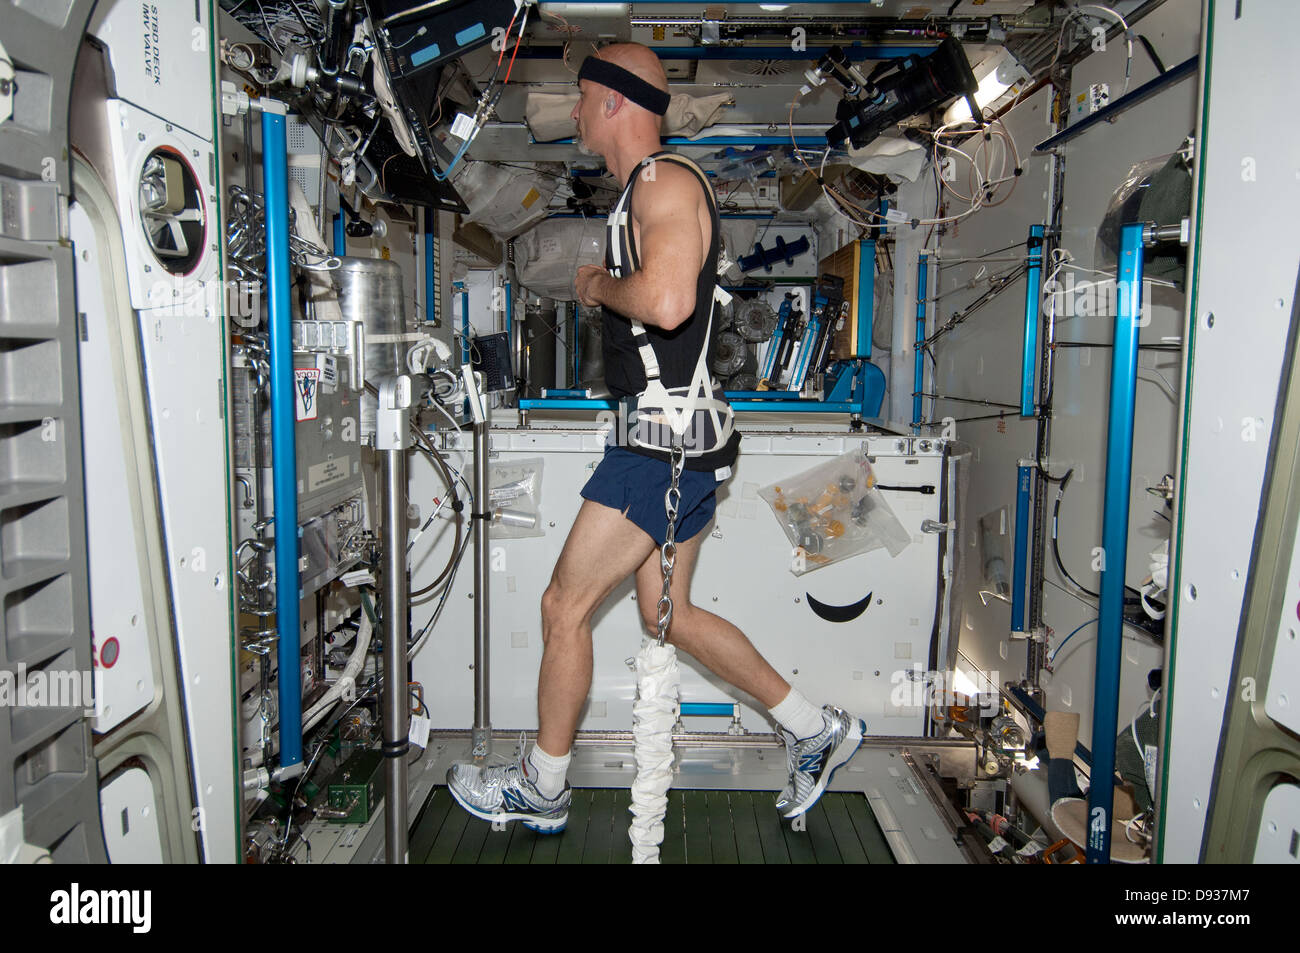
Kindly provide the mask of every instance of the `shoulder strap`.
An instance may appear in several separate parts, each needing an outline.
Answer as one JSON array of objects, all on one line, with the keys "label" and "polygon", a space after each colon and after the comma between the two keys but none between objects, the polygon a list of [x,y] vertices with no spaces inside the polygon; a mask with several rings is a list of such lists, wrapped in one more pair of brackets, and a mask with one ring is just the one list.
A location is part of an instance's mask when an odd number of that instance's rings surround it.
[{"label": "shoulder strap", "polygon": [[[610,219],[616,229],[616,245],[620,248],[615,264],[621,268],[625,262],[631,264],[631,270],[639,269],[639,257],[636,252],[630,217],[631,192],[636,180],[643,172],[639,168],[611,212]],[[715,229],[720,226],[716,196],[705,174],[693,160],[673,153],[664,153],[651,156],[652,161],[668,161],[687,169],[695,175],[706,195]],[[638,320],[629,318],[634,342],[638,348],[648,382],[660,379],[660,367],[643,324]],[[713,306],[711,301],[709,327],[706,332],[702,355],[707,352],[711,329]],[[720,293],[729,300],[731,296],[715,287],[715,301]],[[721,240],[716,234],[713,238]]]}]

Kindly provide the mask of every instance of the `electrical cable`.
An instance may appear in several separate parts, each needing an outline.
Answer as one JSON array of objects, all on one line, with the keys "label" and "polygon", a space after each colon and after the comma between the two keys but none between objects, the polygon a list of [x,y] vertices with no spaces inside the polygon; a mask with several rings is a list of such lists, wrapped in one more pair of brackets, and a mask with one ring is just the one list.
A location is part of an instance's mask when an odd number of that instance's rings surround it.
[{"label": "electrical cable", "polygon": [[[1099,593],[1089,589],[1077,581],[1065,567],[1060,554],[1058,535],[1060,510],[1065,491],[1074,472],[1074,468],[1069,468],[1060,481],[1053,507],[1051,537],[1054,562],[1064,578],[1080,592],[1092,598],[1100,599]],[[1140,591],[1125,583],[1124,589],[1140,600]],[[1132,599],[1126,599],[1125,602],[1132,602]]]},{"label": "electrical cable", "polygon": [[452,573],[445,586],[438,604],[425,625],[408,650],[409,655],[414,655],[420,650],[439,619],[448,597],[453,587],[456,576],[472,539],[472,532],[465,537],[455,558],[455,562]]},{"label": "electrical cable", "polygon": [[415,428],[421,447],[441,472],[448,486],[453,502],[455,536],[452,554],[442,572],[431,582],[417,590],[411,592],[409,597],[412,602],[430,592],[454,571],[455,555],[461,544],[463,530],[461,521],[458,517],[463,508],[456,486],[456,482],[445,462],[424,433]]},{"label": "electrical cable", "polygon": [[1056,44],[1056,52],[1054,58],[1042,72],[1053,72],[1064,51],[1062,46],[1070,20],[1077,16],[1082,17],[1095,16],[1082,12],[1089,9],[1101,11],[1117,21],[1123,27],[1127,50],[1124,81],[1121,96],[1127,92],[1130,83],[1133,52],[1133,32],[1122,15],[1111,8],[1100,4],[1081,4],[1068,11],[1063,20]]},{"label": "electrical cable", "polygon": [[[519,34],[516,40],[508,68],[503,83],[503,87],[509,82],[516,56],[519,48],[523,42],[524,32],[526,28],[531,7],[525,5],[524,12],[524,18],[521,24]],[[504,54],[504,45],[502,52]]]},{"label": "electrical cable", "polygon": [[1099,621],[1099,617],[1089,620],[1080,625],[1066,636],[1048,658],[1048,663],[1051,664],[1059,653],[1075,634],[1090,625]]}]

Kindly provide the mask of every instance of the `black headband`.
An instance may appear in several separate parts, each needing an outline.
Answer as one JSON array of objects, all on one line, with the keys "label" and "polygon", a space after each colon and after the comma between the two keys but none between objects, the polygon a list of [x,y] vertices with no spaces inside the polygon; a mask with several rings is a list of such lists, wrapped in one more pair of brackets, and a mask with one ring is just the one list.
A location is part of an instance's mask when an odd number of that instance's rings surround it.
[{"label": "black headband", "polygon": [[631,72],[611,62],[589,55],[583,62],[578,74],[579,80],[589,80],[609,88],[652,113],[662,116],[667,112],[671,99],[668,93],[653,86]]}]

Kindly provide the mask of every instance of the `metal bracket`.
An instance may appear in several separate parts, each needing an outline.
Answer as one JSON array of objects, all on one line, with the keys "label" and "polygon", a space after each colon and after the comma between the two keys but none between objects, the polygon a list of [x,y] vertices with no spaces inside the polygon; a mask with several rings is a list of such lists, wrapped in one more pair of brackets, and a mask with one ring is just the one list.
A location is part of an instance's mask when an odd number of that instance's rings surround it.
[{"label": "metal bracket", "polygon": [[378,404],[376,412],[376,450],[407,450],[412,444],[409,422],[409,411],[412,401],[411,378],[405,374],[385,379],[380,383]]}]

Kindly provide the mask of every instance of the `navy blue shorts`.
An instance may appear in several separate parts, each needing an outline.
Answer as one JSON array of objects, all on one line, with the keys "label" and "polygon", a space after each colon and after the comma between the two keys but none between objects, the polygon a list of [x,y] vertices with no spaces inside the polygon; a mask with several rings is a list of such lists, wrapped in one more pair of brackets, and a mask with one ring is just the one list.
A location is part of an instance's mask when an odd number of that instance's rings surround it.
[{"label": "navy blue shorts", "polygon": [[[603,459],[581,491],[583,498],[618,510],[662,547],[666,537],[667,523],[664,498],[669,486],[671,472],[667,461],[649,457],[614,445],[606,449]],[[714,472],[684,470],[679,480],[680,499],[676,539],[682,541],[690,539],[709,524],[715,514],[717,481]]]}]

